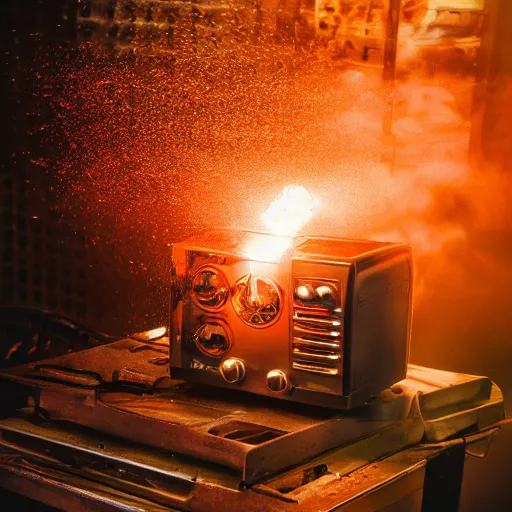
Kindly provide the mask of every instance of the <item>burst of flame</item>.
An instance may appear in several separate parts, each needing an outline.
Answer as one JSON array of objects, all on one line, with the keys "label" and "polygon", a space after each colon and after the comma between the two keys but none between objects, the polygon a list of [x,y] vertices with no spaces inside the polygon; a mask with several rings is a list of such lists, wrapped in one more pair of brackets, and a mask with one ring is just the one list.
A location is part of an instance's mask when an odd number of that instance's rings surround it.
[{"label": "burst of flame", "polygon": [[293,237],[288,237],[268,235],[260,235],[256,234],[250,241],[245,251],[248,257],[253,261],[272,262],[276,262],[280,260],[283,255],[291,246],[293,241]]},{"label": "burst of flame", "polygon": [[283,191],[281,195],[270,204],[266,212],[262,214],[262,219],[265,226],[273,236],[255,236],[247,249],[247,254],[252,260],[273,262],[278,260],[292,244],[293,238],[304,225],[312,218],[317,202],[303,186],[288,186]]},{"label": "burst of flame", "polygon": [[262,216],[265,227],[273,234],[283,236],[292,237],[313,217],[313,211],[317,204],[317,202],[303,186],[287,186],[278,198],[271,203],[267,210]]}]

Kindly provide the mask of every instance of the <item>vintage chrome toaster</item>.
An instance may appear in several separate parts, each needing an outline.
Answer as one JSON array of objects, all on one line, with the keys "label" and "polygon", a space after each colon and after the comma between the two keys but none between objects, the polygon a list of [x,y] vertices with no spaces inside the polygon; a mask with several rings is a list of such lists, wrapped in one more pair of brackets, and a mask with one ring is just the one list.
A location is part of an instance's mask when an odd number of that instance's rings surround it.
[{"label": "vintage chrome toaster", "polygon": [[191,382],[241,390],[298,402],[345,409],[363,405],[372,397],[405,377],[411,328],[412,260],[410,248],[400,244],[353,240],[306,237],[286,238],[260,233],[231,230],[214,230],[173,245],[170,338],[170,364],[172,377]]}]

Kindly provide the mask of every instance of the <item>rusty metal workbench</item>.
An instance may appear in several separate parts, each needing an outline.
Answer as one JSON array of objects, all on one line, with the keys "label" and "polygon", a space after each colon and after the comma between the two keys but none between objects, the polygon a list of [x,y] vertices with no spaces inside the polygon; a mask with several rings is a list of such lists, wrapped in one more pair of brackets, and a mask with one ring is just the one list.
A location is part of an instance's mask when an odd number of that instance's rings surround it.
[{"label": "rusty metal workbench", "polygon": [[408,510],[437,511],[457,511],[467,446],[495,434],[504,414],[502,392],[489,379],[411,366],[407,377],[364,409],[349,413],[287,404],[263,398],[192,387],[166,378],[163,366],[147,364],[156,354],[130,339],[105,346],[0,372],[1,407],[0,432],[0,487],[61,510],[86,511],[147,511],[178,510],[194,512],[267,511],[271,512]]},{"label": "rusty metal workbench", "polygon": [[[297,502],[276,500],[274,506],[265,508],[273,498],[253,489],[238,491],[246,494],[244,508],[250,510],[267,510],[328,511],[359,512],[383,510],[390,511],[457,511],[458,507],[465,453],[465,443],[463,439],[435,447],[419,445],[370,464],[343,477],[333,479],[327,484],[309,484],[308,496]],[[34,457],[4,446],[0,456],[0,485],[7,489],[63,510],[84,511],[142,511],[155,512],[181,510],[163,504],[157,488],[142,491],[137,483],[123,485],[111,478],[101,478],[101,473],[87,472],[45,463],[37,464]],[[223,510],[223,496],[220,492],[209,502],[196,501],[197,510]]]}]

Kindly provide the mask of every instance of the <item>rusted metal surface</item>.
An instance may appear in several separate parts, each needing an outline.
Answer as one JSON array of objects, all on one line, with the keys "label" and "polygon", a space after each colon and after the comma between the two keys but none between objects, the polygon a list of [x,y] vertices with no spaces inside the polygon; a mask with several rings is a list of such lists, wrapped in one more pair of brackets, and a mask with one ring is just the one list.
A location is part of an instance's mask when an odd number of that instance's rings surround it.
[{"label": "rusted metal surface", "polygon": [[[15,386],[27,404],[33,404],[35,412],[55,421],[63,420],[151,447],[198,458],[235,470],[241,482],[257,483],[310,461],[317,465],[317,459],[332,451],[348,462],[345,468],[336,469],[340,473],[356,470],[367,462],[415,444],[423,439],[436,442],[471,428],[483,428],[503,418],[503,401],[500,390],[488,379],[410,366],[408,378],[386,391],[369,406],[350,413],[275,401],[238,392],[219,391],[212,388],[191,386],[166,378],[166,368],[150,362],[160,348],[131,340],[122,341],[44,362],[43,368],[51,368],[52,372],[41,372],[41,365],[31,365],[5,370],[0,376]],[[119,377],[122,367],[146,376],[142,381],[120,381]]]},{"label": "rusted metal surface", "polygon": [[[167,365],[154,364],[154,357],[165,357],[169,346],[166,339],[148,343],[127,339],[85,351],[0,371],[0,390],[7,398],[1,401],[0,442],[2,485],[49,504],[67,503],[63,508],[77,510],[133,510],[240,511],[369,510],[364,503],[390,504],[401,493],[420,490],[427,461],[452,446],[438,441],[492,425],[503,419],[503,400],[500,390],[487,378],[445,372],[409,365],[407,378],[383,393],[365,408],[346,412],[279,401],[235,391],[190,385],[168,378]],[[421,441],[438,444],[410,449]]]},{"label": "rusted metal surface", "polygon": [[45,468],[27,467],[11,461],[10,464],[0,463],[0,477],[2,487],[53,507],[80,512],[92,511],[101,512],[121,511],[128,512],[155,512],[172,511],[173,509],[135,497],[97,483],[92,484],[86,480],[74,476],[64,472],[54,471],[49,471]]},{"label": "rusted metal surface", "polygon": [[272,481],[251,485],[241,484],[234,474],[219,466],[213,466],[184,457],[171,457],[166,454],[85,431],[69,430],[30,423],[23,418],[1,422],[2,436],[0,444],[0,485],[48,504],[70,510],[147,510],[221,511],[232,512],[244,509],[248,512],[265,511],[305,512],[310,511],[369,511],[380,510],[424,488],[423,510],[433,510],[429,504],[440,503],[438,494],[442,486],[447,499],[457,502],[461,474],[454,474],[450,486],[446,486],[435,467],[444,464],[444,475],[452,472],[455,467],[451,462],[456,459],[459,466],[467,442],[462,438],[437,445],[419,445],[396,453],[376,462],[365,462],[362,468],[345,474],[334,471],[343,464],[343,452],[324,458],[317,475],[303,467],[295,469],[302,472],[303,481],[287,478],[288,488],[277,488]]},{"label": "rusted metal surface", "polygon": [[[503,418],[503,401],[499,390],[489,379],[462,375],[410,366],[408,378],[384,393],[369,406],[348,414],[326,409],[288,404],[237,392],[219,392],[213,389],[189,386],[165,377],[166,368],[149,363],[160,346],[146,345],[147,350],[138,350],[143,344],[130,340],[123,340],[112,344],[46,361],[43,366],[31,365],[3,371],[2,376],[30,396],[37,411],[54,421],[63,420],[149,446],[203,459],[236,470],[242,481],[252,483],[275,475],[341,447],[352,446],[350,459],[352,469],[361,466],[356,461],[379,457],[417,443],[423,438],[432,441],[439,441],[472,427],[480,429]],[[118,379],[122,368],[138,372],[145,379],[126,382]],[[357,441],[364,438],[371,440],[361,445]],[[41,372],[41,368],[53,370]]]},{"label": "rusted metal surface", "polygon": [[[45,387],[40,388],[36,400],[45,415],[54,420],[66,420],[151,446],[203,458],[238,470],[245,481],[254,481],[288,468],[322,453],[380,430],[387,426],[404,421],[409,416],[405,397],[395,399],[382,410],[375,410],[359,417],[345,417],[331,411],[317,411],[309,416],[281,408],[266,409],[264,403],[245,404],[241,401],[208,401],[172,387],[156,396],[140,396],[125,392],[98,392],[92,389],[79,389],[44,383]],[[270,431],[276,434],[274,438],[255,445],[237,439],[235,435],[238,431],[244,432],[248,428]],[[419,442],[424,430],[409,429],[402,440],[403,446]],[[232,398],[242,398],[238,395]]]}]

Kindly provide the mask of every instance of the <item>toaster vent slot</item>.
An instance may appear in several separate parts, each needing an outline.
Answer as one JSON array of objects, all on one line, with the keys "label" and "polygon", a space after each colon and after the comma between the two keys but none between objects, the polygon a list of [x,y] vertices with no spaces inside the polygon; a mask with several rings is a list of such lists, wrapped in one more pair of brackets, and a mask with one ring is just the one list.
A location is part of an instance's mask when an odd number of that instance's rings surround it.
[{"label": "toaster vent slot", "polygon": [[342,344],[343,327],[342,322],[342,312],[340,308],[330,312],[323,308],[310,308],[294,306],[293,327],[292,366],[295,370],[334,376],[341,374]]}]

